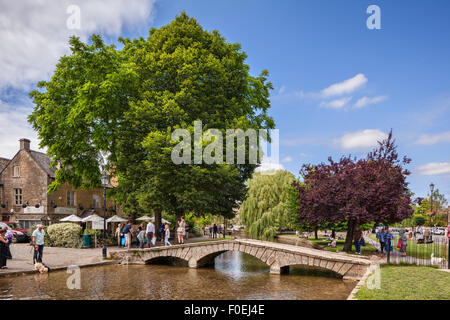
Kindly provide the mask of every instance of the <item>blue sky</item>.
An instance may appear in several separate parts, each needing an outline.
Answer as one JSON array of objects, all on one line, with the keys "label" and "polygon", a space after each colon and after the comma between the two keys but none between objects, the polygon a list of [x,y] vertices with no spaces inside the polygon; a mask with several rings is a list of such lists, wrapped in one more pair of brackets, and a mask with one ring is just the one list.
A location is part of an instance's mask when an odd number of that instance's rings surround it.
[{"label": "blue sky", "polygon": [[[95,7],[86,8],[84,1],[78,1],[82,15],[98,23],[93,27],[77,31],[84,38],[91,32],[103,33],[107,38],[147,36],[149,26],[159,27],[168,23],[183,10],[195,18],[207,30],[217,29],[229,42],[240,42],[247,55],[252,74],[257,75],[262,69],[268,69],[275,89],[272,93],[272,107],[270,111],[280,132],[280,159],[283,167],[296,175],[303,162],[317,163],[325,161],[329,155],[337,158],[344,154],[363,156],[375,142],[392,128],[398,143],[400,154],[412,158],[410,168],[412,175],[408,178],[412,191],[418,196],[425,196],[432,181],[450,200],[450,44],[450,2],[444,0],[426,1],[363,1],[359,0],[325,1],[252,1],[161,0],[157,1],[124,2],[133,4],[117,5],[99,10]],[[39,69],[22,78],[7,77],[0,81],[0,120],[13,122],[16,117],[21,118],[15,112],[28,110],[31,106],[25,93],[39,79],[46,79],[55,60],[52,54],[64,51],[62,44],[54,44],[54,50],[37,54],[48,61],[39,74]],[[366,25],[368,5],[378,5],[381,10],[381,30],[369,30]],[[38,10],[49,27],[42,30],[44,34],[51,33],[52,17],[61,12],[60,8]],[[11,144],[2,139],[0,147],[5,146],[6,153],[0,151],[0,156],[9,156],[16,141]],[[34,134],[29,129],[14,125],[13,132]],[[0,55],[0,62],[10,61]],[[25,69],[23,64],[15,71]],[[6,136],[0,128],[0,137]],[[97,13],[91,16],[88,9]],[[27,24],[30,30],[35,26]]]}]

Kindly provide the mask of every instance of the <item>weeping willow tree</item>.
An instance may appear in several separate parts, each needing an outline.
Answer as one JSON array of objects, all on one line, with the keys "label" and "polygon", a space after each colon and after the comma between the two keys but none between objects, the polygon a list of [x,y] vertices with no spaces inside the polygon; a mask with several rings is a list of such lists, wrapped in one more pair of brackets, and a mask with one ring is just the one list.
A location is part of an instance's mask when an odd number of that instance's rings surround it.
[{"label": "weeping willow tree", "polygon": [[286,171],[278,171],[275,174],[269,175],[258,173],[254,174],[252,179],[248,179],[248,191],[247,196],[240,209],[241,222],[247,225],[246,233],[252,237],[266,240],[273,239],[279,229],[291,229],[295,228],[297,212],[290,204],[289,200],[295,190],[291,185],[295,178],[294,175]]}]

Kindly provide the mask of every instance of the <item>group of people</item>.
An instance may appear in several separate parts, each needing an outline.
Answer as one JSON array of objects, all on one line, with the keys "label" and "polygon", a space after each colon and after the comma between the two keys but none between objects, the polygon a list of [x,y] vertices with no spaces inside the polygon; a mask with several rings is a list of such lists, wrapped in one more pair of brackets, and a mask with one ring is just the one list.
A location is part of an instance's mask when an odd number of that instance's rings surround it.
[{"label": "group of people", "polygon": [[[393,241],[394,237],[392,233],[387,226],[384,228],[378,229],[376,233],[376,237],[380,244],[381,253],[388,252],[393,252]],[[397,248],[399,248],[402,255],[406,257],[406,251],[408,240],[408,238],[412,238],[412,233],[405,229],[399,229],[399,239],[397,243]]]},{"label": "group of people", "polygon": [[[143,223],[134,228],[129,220],[126,225],[119,224],[115,231],[115,235],[118,240],[118,247],[126,247],[130,250],[134,233],[136,240],[136,248],[143,248],[146,246],[149,248],[156,245],[157,237],[156,228],[153,222],[149,221],[146,227]],[[179,244],[184,244],[184,238],[188,239],[188,228],[184,217],[181,217],[181,219],[177,221],[177,239]],[[162,223],[158,230],[163,245],[168,246],[172,245],[169,240],[171,235],[170,227],[168,223]]]},{"label": "group of people", "polygon": [[[10,250],[10,246],[12,242],[13,236],[12,231],[5,226],[5,227],[0,228],[0,269],[7,269],[7,260],[12,259],[12,255]],[[39,224],[32,234],[32,243],[34,251],[33,256],[33,264],[38,263],[36,262],[42,263],[43,252],[45,239],[45,232],[43,229],[43,225]]]},{"label": "group of people", "polygon": [[205,226],[204,235],[209,235],[210,237],[215,239],[218,238],[218,234],[222,234],[224,229],[224,224],[223,224],[219,227],[216,223],[213,224],[209,226]]}]

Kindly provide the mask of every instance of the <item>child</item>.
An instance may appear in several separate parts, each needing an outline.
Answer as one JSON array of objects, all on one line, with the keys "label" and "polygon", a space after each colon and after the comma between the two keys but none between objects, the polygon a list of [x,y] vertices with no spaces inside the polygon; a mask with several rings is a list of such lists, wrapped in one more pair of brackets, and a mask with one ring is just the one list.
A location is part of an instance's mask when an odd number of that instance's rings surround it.
[{"label": "child", "polygon": [[164,245],[167,246],[171,246],[170,241],[169,243],[170,234],[170,230],[168,224],[165,224],[164,242]]},{"label": "child", "polygon": [[139,226],[137,232],[138,232],[137,237],[137,238],[139,242],[139,248],[141,248],[141,250],[144,246],[145,232],[141,226]]}]

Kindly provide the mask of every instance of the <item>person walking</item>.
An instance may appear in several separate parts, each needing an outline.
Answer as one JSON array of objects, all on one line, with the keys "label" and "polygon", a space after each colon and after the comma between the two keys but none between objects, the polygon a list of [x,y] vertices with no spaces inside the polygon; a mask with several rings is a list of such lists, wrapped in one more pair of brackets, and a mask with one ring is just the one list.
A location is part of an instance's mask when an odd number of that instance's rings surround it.
[{"label": "person walking", "polygon": [[183,225],[183,240],[185,237],[187,241],[188,240],[189,228],[188,224],[187,224],[185,219],[183,218],[185,217],[182,217]]},{"label": "person walking", "polygon": [[[144,229],[144,225],[141,223],[134,232],[134,233],[136,237],[136,248],[141,248],[141,242],[139,238],[138,237],[139,233]],[[144,242],[145,240],[145,236],[144,237]],[[143,233],[145,234],[145,232]]]},{"label": "person walking", "polygon": [[45,231],[43,230],[43,226],[42,224],[38,224],[36,229],[33,231],[32,236],[32,242],[34,247],[33,264],[38,263],[36,262],[42,263],[45,238]]},{"label": "person walking", "polygon": [[406,256],[406,252],[407,246],[408,237],[407,233],[405,229],[403,229],[402,235],[400,239],[401,243],[401,250],[402,256]]},{"label": "person walking", "polygon": [[164,245],[167,246],[171,246],[171,243],[169,242],[170,234],[170,230],[168,224],[165,224],[164,237]]},{"label": "person walking", "polygon": [[165,225],[164,223],[162,224],[161,225],[159,230],[161,238],[161,241],[164,245],[165,239]]},{"label": "person walking", "polygon": [[115,236],[117,237],[118,241],[118,246],[120,249],[121,245],[123,236],[122,231],[122,225],[123,224],[119,223],[115,231]]},{"label": "person walking", "polygon": [[214,224],[213,229],[213,238],[217,238],[218,228],[216,224]]},{"label": "person walking", "polygon": [[122,232],[126,240],[126,245],[128,249],[131,249],[132,231],[132,226],[130,221],[128,221],[126,225],[123,227]]},{"label": "person walking", "polygon": [[154,235],[155,235],[155,226],[152,221],[149,221],[149,222],[146,227],[147,243],[148,248],[150,248],[152,244],[152,240]]},{"label": "person walking", "polygon": [[6,228],[2,228],[0,231],[0,269],[7,269],[7,265],[6,267],[7,261],[7,247],[8,241],[6,237]]},{"label": "person walking", "polygon": [[12,259],[12,255],[10,250],[10,246],[12,242],[13,236],[13,232],[9,229],[7,229],[5,234],[7,241],[8,239],[7,248],[7,259]]},{"label": "person walking", "polygon": [[139,243],[139,248],[142,249],[144,248],[144,244],[145,236],[146,232],[143,230],[142,226],[139,226],[137,232],[138,232],[137,237],[137,239]]},{"label": "person walking", "polygon": [[184,231],[185,233],[184,225],[183,221],[184,221],[183,217],[176,223],[178,224],[177,233],[178,244],[183,244],[184,242]]},{"label": "person walking", "polygon": [[362,232],[358,226],[356,226],[355,231],[353,237],[354,235],[354,241],[356,254],[359,255],[361,254],[361,242],[363,237],[363,233]]},{"label": "person walking", "polygon": [[390,228],[386,228],[385,231],[384,236],[385,248],[386,254],[388,251],[392,252],[393,250],[392,241],[394,238],[392,234],[389,229]]},{"label": "person walking", "polygon": [[380,248],[382,254],[384,251],[385,243],[384,245],[383,231],[384,230],[380,229],[378,230],[377,231],[376,238],[377,238],[380,244]]}]

